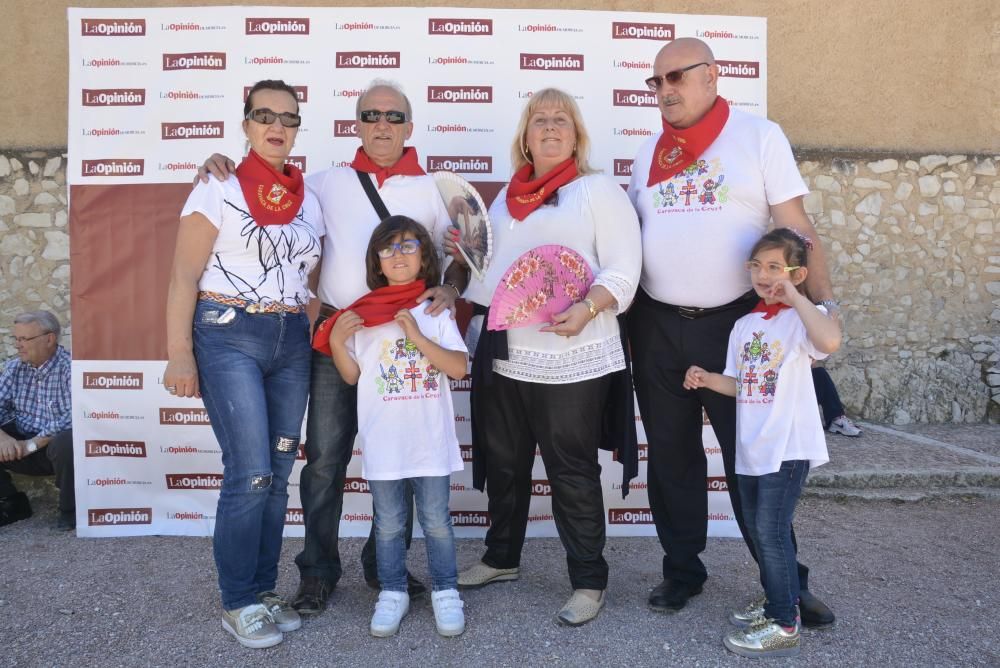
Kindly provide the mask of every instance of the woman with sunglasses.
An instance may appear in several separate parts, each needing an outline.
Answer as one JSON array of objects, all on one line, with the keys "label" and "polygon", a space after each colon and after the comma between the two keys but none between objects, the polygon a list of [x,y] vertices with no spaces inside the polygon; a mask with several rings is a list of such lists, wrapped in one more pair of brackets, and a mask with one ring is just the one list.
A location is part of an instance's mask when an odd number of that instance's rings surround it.
[{"label": "woman with sunglasses", "polygon": [[[474,357],[472,395],[474,485],[486,489],[491,522],[486,538],[486,552],[481,561],[459,575],[459,586],[470,588],[517,578],[531,499],[531,476],[537,442],[552,490],[552,514],[566,553],[573,594],[557,615],[558,622],[577,626],[595,618],[604,604],[609,568],[604,558],[605,520],[598,448],[620,446],[620,458],[635,455],[635,423],[621,332],[616,315],[627,308],[637,288],[641,263],[640,232],[636,215],[622,188],[611,178],[597,173],[588,165],[589,139],[576,102],[563,91],[550,88],[533,93],[521,116],[511,150],[515,173],[508,187],[499,194],[489,212],[494,234],[494,256],[483,280],[472,280],[465,297],[483,307],[491,304],[495,289],[509,266],[526,251],[548,244],[561,244],[579,253],[590,266],[595,280],[580,300],[553,317],[553,321],[500,332],[483,331]],[[616,411],[616,428],[601,434],[610,421],[607,411]]]},{"label": "woman with sunglasses", "polygon": [[181,214],[167,304],[168,363],[163,386],[175,397],[202,397],[222,453],[223,479],[216,514],[213,547],[223,607],[222,627],[246,647],[261,648],[281,643],[282,633],[300,628],[299,615],[274,591],[287,503],[287,481],[296,457],[309,388],[311,351],[305,306],[310,299],[309,280],[319,261],[323,224],[318,202],[304,187],[301,171],[286,162],[301,122],[295,90],[282,81],[266,80],[254,84],[246,99],[242,127],[249,144],[249,153],[229,179],[196,184]]}]

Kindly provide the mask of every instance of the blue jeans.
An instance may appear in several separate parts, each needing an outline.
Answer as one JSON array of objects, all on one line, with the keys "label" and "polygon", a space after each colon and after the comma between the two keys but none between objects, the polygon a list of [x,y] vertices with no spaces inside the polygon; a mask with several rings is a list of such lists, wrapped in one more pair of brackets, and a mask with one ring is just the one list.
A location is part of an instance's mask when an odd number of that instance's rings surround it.
[{"label": "blue jeans", "polygon": [[798,601],[800,590],[796,551],[791,532],[791,527],[795,509],[809,470],[809,462],[805,460],[783,461],[778,472],[757,476],[739,475],[739,490],[742,502],[743,517],[756,549],[762,583],[766,596],[765,615],[784,626],[794,626],[796,617],[795,608]]},{"label": "blue jeans", "polygon": [[223,480],[217,508],[213,547],[224,609],[231,610],[258,602],[255,594],[275,588],[287,502],[287,481],[296,457],[309,386],[309,324],[306,314],[249,314],[237,307],[235,318],[221,325],[216,320],[230,307],[200,300],[195,311],[193,329],[194,349],[204,403],[222,452]]},{"label": "blue jeans", "polygon": [[452,524],[449,510],[450,476],[420,477],[398,480],[369,480],[375,513],[376,556],[379,580],[383,590],[407,592],[406,547],[406,521],[409,505],[406,486],[412,486],[418,518],[424,534],[433,592],[457,588],[457,568]]}]

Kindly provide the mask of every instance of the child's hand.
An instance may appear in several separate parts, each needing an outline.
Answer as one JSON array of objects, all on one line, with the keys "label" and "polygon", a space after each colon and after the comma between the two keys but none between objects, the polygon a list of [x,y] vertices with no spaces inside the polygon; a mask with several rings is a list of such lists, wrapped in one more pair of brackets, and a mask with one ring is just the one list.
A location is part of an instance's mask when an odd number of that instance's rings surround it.
[{"label": "child's hand", "polygon": [[686,373],[684,379],[683,386],[685,389],[692,390],[699,389],[706,386],[706,378],[707,372],[703,369],[697,366],[691,366]]},{"label": "child's hand", "polygon": [[422,334],[416,321],[412,313],[407,309],[402,309],[395,314],[394,319],[400,326],[409,340],[415,342],[422,338]]},{"label": "child's hand", "polygon": [[337,319],[330,333],[330,341],[331,345],[342,345],[357,332],[363,328],[363,321],[361,317],[354,312],[349,310],[343,312]]},{"label": "child's hand", "polygon": [[793,306],[793,302],[800,294],[795,286],[786,278],[782,278],[771,286],[769,292],[769,297],[774,300],[789,306]]}]

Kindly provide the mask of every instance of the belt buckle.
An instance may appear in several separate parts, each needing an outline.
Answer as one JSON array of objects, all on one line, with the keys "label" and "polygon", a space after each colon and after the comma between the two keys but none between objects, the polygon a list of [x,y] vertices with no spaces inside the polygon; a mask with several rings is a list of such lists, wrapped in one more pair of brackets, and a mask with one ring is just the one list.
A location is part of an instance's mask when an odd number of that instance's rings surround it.
[{"label": "belt buckle", "polygon": [[259,303],[250,303],[245,308],[245,312],[249,314],[256,314],[260,312],[262,307]]},{"label": "belt buckle", "polygon": [[702,309],[698,309],[685,307],[678,307],[677,311],[680,316],[686,319],[694,320],[699,316]]}]

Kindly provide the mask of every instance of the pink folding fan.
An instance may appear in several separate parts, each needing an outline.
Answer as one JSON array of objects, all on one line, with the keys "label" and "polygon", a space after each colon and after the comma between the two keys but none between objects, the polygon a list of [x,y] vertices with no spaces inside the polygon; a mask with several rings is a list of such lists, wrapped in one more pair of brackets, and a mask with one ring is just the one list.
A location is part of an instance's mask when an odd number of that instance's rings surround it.
[{"label": "pink folding fan", "polygon": [[584,258],[574,250],[561,245],[543,245],[522,254],[507,270],[496,287],[490,306],[488,329],[495,331],[522,327],[538,323],[551,323],[553,314],[558,314],[585,297],[593,281],[593,272]]}]

